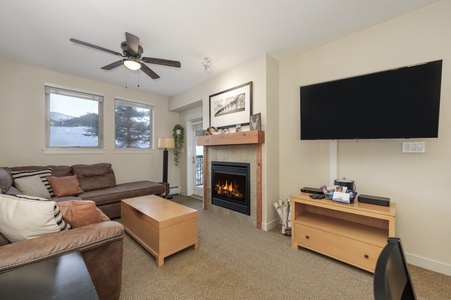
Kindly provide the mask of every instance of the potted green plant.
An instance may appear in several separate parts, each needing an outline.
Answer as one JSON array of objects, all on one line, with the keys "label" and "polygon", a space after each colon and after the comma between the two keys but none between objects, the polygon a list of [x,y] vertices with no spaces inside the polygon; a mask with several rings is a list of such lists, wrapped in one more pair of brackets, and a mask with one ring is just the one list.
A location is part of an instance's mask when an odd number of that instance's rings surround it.
[{"label": "potted green plant", "polygon": [[175,142],[175,146],[173,150],[174,156],[174,163],[177,167],[178,166],[180,158],[181,152],[182,154],[182,149],[184,141],[184,129],[180,124],[176,124],[173,129],[173,137]]}]

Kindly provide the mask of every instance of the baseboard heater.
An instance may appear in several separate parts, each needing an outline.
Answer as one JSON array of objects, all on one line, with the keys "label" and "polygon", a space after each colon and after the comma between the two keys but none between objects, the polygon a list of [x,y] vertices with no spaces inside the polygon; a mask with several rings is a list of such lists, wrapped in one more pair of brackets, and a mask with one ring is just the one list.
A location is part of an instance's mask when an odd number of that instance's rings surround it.
[{"label": "baseboard heater", "polygon": [[169,190],[169,195],[179,195],[181,191],[180,192],[180,187],[178,186],[172,186],[174,187],[170,187]]}]

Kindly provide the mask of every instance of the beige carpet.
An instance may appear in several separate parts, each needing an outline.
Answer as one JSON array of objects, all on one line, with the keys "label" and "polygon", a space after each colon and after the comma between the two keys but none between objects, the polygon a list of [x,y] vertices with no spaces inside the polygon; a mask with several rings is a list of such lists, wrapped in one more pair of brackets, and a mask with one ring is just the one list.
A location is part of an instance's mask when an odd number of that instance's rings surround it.
[{"label": "beige carpet", "polygon": [[[291,248],[291,239],[275,231],[266,232],[257,229],[248,223],[213,211],[201,209],[201,201],[189,197],[175,196],[174,201],[199,210],[199,231],[200,247],[197,251],[190,247],[165,259],[165,264],[160,268],[156,267],[154,257],[148,253],[127,234],[124,246],[123,277],[121,299],[126,300],[153,299],[367,299],[373,299],[373,275],[367,272],[310,251],[302,249],[295,250]],[[412,265],[410,269],[415,290],[419,299],[451,299],[451,277],[432,272]]]}]

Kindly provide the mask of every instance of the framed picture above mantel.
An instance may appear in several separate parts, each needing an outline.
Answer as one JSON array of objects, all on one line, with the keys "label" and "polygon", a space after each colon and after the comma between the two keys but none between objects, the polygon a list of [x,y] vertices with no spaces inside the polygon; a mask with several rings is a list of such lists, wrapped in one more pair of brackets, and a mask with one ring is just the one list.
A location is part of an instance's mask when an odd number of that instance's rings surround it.
[{"label": "framed picture above mantel", "polygon": [[252,81],[214,94],[209,97],[210,121],[210,127],[222,128],[233,127],[237,125],[245,125],[249,124],[249,118],[252,113]]}]

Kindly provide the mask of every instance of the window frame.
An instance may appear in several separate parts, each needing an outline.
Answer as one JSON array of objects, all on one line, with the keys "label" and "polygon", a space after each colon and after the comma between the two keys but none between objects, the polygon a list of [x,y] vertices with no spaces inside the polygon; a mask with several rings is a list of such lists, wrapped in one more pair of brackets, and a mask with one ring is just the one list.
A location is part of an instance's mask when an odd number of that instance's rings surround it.
[{"label": "window frame", "polygon": [[[115,97],[114,100],[113,110],[114,114],[114,139],[113,143],[115,152],[122,152],[120,151],[128,152],[132,152],[136,151],[140,152],[153,151],[155,150],[155,128],[154,124],[155,116],[155,105],[153,104],[135,100],[127,99],[123,97]],[[150,113],[149,130],[150,134],[149,141],[149,148],[125,147],[116,147],[116,125],[117,121],[116,110],[116,105],[123,105],[145,109],[149,109]]]},{"label": "window frame", "polygon": [[[99,93],[78,90],[73,88],[59,86],[51,84],[45,84],[44,88],[45,96],[45,148],[47,154],[52,154],[54,150],[57,154],[61,150],[63,153],[75,150],[99,150],[104,149],[104,96]],[[98,104],[98,146],[54,146],[50,145],[50,94],[62,95],[87,100],[96,101]]]}]

